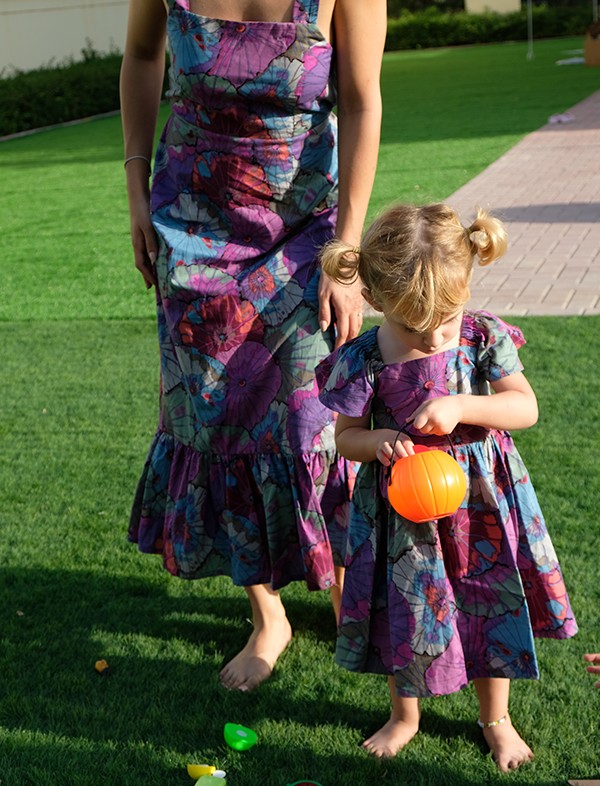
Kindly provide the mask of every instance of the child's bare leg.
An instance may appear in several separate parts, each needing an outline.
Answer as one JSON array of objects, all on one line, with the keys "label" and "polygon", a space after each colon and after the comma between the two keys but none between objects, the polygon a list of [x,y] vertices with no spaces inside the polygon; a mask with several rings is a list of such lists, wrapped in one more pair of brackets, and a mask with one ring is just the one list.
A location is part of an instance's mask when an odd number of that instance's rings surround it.
[{"label": "child's bare leg", "polygon": [[420,706],[419,699],[397,697],[394,679],[391,675],[388,679],[392,702],[392,712],[389,720],[379,731],[363,742],[363,746],[371,753],[379,757],[392,757],[412,739],[418,731],[420,718]]},{"label": "child's bare leg", "polygon": [[514,728],[508,714],[508,703],[510,684],[510,680],[505,678],[478,678],[473,680],[480,704],[480,721],[485,724],[498,721],[502,718],[506,718],[505,722],[492,726],[487,726],[482,730],[487,743],[500,770],[507,772],[512,769],[516,769],[523,763],[533,758],[533,753]]},{"label": "child's bare leg", "polygon": [[345,573],[345,569],[342,567],[334,566],[336,585],[330,588],[330,594],[334,610],[337,626],[339,623],[340,612],[341,606],[341,600]]}]

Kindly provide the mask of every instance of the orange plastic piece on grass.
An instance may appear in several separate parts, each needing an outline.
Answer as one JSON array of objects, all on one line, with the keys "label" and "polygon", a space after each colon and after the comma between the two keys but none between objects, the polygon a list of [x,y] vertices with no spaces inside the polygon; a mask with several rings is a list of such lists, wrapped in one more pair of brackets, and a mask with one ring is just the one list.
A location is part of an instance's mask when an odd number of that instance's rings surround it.
[{"label": "orange plastic piece on grass", "polygon": [[110,676],[111,673],[106,660],[102,659],[95,663],[95,668],[98,673],[104,676]]},{"label": "orange plastic piece on grass", "polygon": [[391,482],[387,489],[390,503],[401,516],[416,523],[422,523],[453,514],[458,509],[466,494],[466,481],[465,474],[456,460],[445,452],[438,450],[429,450],[425,447],[416,445],[414,455],[397,460],[392,469]]}]

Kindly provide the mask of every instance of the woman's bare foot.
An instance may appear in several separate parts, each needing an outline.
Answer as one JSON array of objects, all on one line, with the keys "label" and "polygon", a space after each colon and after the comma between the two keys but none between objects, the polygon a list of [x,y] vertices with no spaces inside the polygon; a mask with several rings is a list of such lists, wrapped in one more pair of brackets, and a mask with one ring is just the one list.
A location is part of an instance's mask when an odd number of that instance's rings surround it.
[{"label": "woman's bare foot", "polygon": [[378,757],[385,758],[393,757],[414,737],[418,730],[418,722],[416,725],[399,720],[395,716],[393,711],[390,719],[382,728],[361,744],[370,753]]},{"label": "woman's bare foot", "polygon": [[513,726],[508,715],[506,721],[501,724],[483,729],[484,736],[492,752],[495,761],[499,769],[504,772],[517,769],[522,764],[532,759],[534,754],[518,733]]},{"label": "woman's bare foot", "polygon": [[389,721],[376,733],[361,744],[370,753],[381,758],[387,758],[395,756],[415,735],[419,729],[420,715],[420,699],[414,698],[398,697],[393,676],[388,676],[388,682],[392,704],[392,711]]},{"label": "woman's bare foot", "polygon": [[255,624],[255,628],[244,648],[220,671],[220,679],[223,686],[230,690],[237,689],[243,691],[255,689],[258,685],[269,677],[277,660],[292,639],[292,629],[284,613],[273,618],[271,617],[260,624]]}]

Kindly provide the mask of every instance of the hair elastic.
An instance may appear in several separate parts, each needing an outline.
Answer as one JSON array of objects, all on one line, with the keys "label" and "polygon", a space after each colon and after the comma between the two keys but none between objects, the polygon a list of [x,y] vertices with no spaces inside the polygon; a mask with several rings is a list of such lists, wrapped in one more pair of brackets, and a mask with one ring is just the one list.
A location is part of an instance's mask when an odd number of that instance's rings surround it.
[{"label": "hair elastic", "polygon": [[356,254],[360,254],[360,247],[358,246],[353,246],[351,250],[352,250],[352,252]]},{"label": "hair elastic", "polygon": [[486,230],[469,230],[469,238],[472,243],[479,248],[485,245],[489,240],[489,236]]}]

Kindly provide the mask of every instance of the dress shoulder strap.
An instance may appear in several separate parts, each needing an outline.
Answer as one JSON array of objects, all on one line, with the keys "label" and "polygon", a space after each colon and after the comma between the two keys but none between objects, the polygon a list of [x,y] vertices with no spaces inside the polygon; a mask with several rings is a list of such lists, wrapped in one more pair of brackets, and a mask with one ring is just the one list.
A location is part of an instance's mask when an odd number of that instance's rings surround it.
[{"label": "dress shoulder strap", "polygon": [[297,23],[305,23],[316,24],[317,20],[319,5],[319,0],[294,0],[293,21]]}]

